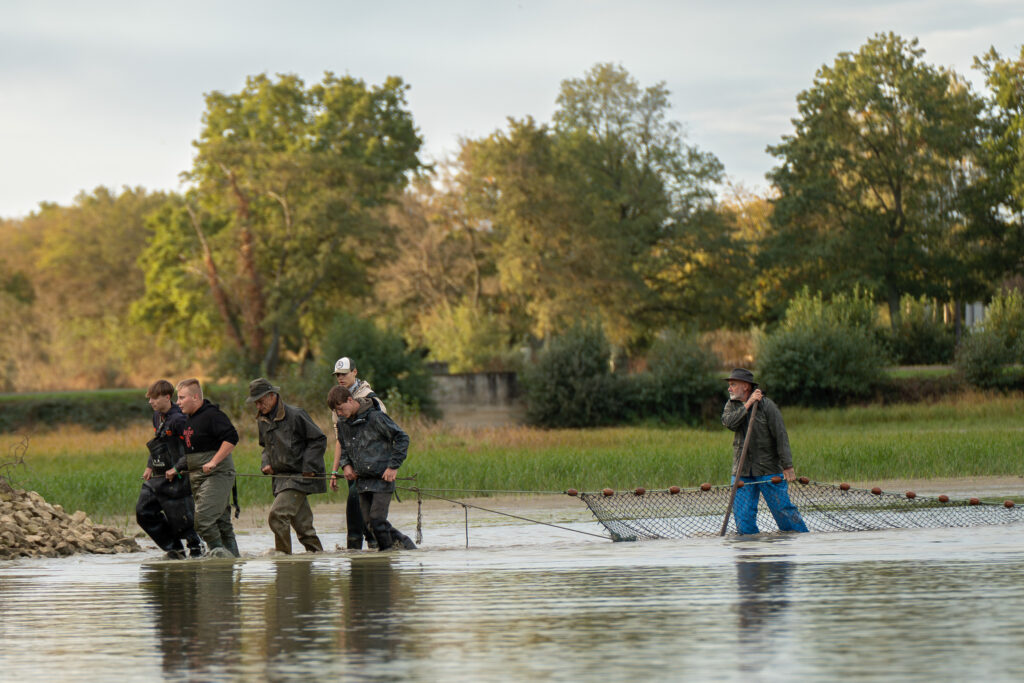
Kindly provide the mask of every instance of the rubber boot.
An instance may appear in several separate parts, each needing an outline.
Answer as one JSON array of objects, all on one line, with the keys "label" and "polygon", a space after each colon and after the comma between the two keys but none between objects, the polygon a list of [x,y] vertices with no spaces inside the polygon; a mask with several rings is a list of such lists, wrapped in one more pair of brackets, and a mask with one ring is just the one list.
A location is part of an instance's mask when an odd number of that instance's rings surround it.
[{"label": "rubber boot", "polygon": [[202,556],[203,552],[202,542],[197,533],[193,530],[188,533],[185,539],[189,549],[189,556],[192,558],[197,558]]},{"label": "rubber boot", "polygon": [[408,550],[417,549],[417,547],[412,539],[408,536],[402,533],[393,527],[391,529],[391,534],[396,545]]},{"label": "rubber boot", "polygon": [[394,539],[392,538],[390,525],[385,519],[372,522],[373,531],[378,544],[378,551],[384,551],[390,549],[394,543]]},{"label": "rubber boot", "polygon": [[236,538],[233,535],[226,539],[224,547],[235,557],[240,557],[240,553],[237,544]]},{"label": "rubber boot", "polygon": [[363,539],[362,535],[347,535],[347,549],[362,549]]},{"label": "rubber boot", "polygon": [[208,542],[207,545],[207,550],[206,557],[213,558],[231,558],[235,557],[219,540],[218,541]]}]

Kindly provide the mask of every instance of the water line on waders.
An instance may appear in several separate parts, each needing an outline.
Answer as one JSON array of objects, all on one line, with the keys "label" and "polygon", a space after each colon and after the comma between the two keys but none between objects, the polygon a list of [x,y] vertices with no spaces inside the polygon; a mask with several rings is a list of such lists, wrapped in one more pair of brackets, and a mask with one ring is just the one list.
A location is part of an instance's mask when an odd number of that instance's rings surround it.
[{"label": "water line on waders", "polygon": [[730,492],[726,510],[719,536],[725,535],[733,507],[735,495],[740,483],[740,477],[747,455],[752,433],[752,424],[756,415],[759,402],[755,402],[752,408],[747,424],[747,429],[738,464],[737,465],[734,480]]}]

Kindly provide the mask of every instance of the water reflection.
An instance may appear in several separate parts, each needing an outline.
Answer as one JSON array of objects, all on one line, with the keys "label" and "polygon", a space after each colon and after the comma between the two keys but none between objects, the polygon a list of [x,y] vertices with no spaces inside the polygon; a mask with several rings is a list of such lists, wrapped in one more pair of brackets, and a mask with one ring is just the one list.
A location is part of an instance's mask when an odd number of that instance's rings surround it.
[{"label": "water reflection", "polygon": [[239,623],[241,574],[234,563],[217,561],[204,564],[202,571],[197,571],[194,563],[162,563],[144,566],[141,571],[140,583],[153,612],[154,626],[162,656],[162,667],[165,673],[203,672],[215,673],[230,669],[241,656]]},{"label": "water reflection", "polygon": [[350,653],[367,661],[386,661],[397,652],[400,639],[396,631],[393,615],[394,587],[397,577],[392,565],[392,557],[388,555],[355,558],[351,563],[348,588],[339,607],[344,615],[344,628],[340,629],[338,635],[339,646]]}]

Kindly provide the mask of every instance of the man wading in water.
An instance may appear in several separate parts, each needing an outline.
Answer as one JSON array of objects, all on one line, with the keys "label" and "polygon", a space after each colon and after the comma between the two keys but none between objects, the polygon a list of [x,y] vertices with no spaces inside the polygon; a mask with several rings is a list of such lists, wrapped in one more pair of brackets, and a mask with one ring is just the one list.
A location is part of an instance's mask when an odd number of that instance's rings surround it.
[{"label": "man wading in water", "polygon": [[336,490],[340,467],[344,477],[355,484],[363,517],[368,523],[377,541],[380,551],[388,550],[396,543],[407,549],[416,549],[413,541],[393,527],[387,520],[390,499],[395,489],[396,472],[406,458],[409,441],[408,435],[369,398],[355,399],[347,388],[339,385],[330,390],[327,401],[328,407],[340,417],[337,427],[340,452],[336,455],[330,481],[332,490]]},{"label": "man wading in water", "polygon": [[[235,470],[231,453],[240,438],[230,419],[217,406],[204,398],[199,381],[193,378],[184,380],[178,384],[178,405],[187,418],[184,432],[187,465],[195,503],[195,529],[208,546],[208,555],[212,557],[238,557],[239,553],[231,520],[230,500],[235,480]],[[165,473],[168,480],[178,473],[173,467]]]},{"label": "man wading in water", "polygon": [[[758,534],[759,530],[756,521],[759,496],[763,496],[781,531],[808,531],[797,509],[788,496],[788,482],[796,479],[788,437],[781,413],[775,403],[763,395],[749,369],[737,368],[725,379],[728,383],[729,399],[725,405],[722,416],[723,425],[736,433],[734,439],[733,482],[737,477],[747,485],[736,489],[734,507],[737,529],[740,534]],[[748,453],[742,472],[736,472],[748,428],[752,430]],[[757,403],[758,408],[751,427],[749,418],[750,409]],[[776,475],[782,480],[777,484],[770,482]]]},{"label": "man wading in water", "polygon": [[280,388],[273,386],[266,378],[259,378],[250,382],[247,403],[255,403],[258,413],[256,417],[259,433],[259,442],[263,449],[260,471],[267,475],[273,475],[272,488],[275,497],[269,513],[268,523],[274,535],[276,551],[291,554],[291,527],[294,527],[300,543],[310,552],[322,552],[323,548],[313,526],[313,515],[306,495],[326,492],[324,456],[328,439],[303,409],[286,404],[280,400]]},{"label": "man wading in water", "polygon": [[154,412],[152,419],[155,436],[147,443],[149,458],[142,476],[143,483],[136,507],[136,518],[139,525],[171,559],[185,559],[185,554],[181,538],[187,539],[190,557],[199,557],[202,553],[201,541],[194,529],[194,504],[188,479],[178,476],[170,480],[164,477],[169,468],[185,468],[183,435],[186,419],[180,408],[170,400],[175,388],[166,380],[161,379],[151,384],[146,395]]}]

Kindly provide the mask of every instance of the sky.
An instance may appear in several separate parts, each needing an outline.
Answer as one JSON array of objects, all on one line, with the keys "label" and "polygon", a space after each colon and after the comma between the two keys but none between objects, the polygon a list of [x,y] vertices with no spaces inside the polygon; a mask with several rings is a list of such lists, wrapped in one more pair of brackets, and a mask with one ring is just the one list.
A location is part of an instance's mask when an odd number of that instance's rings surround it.
[{"label": "sky", "polygon": [[207,92],[239,92],[249,75],[295,73],[310,86],[330,71],[378,84],[392,74],[409,84],[408,103],[424,142],[422,153],[427,162],[455,153],[462,138],[480,138],[506,126],[507,117],[550,121],[562,80],[581,77],[597,62],[613,62],[627,69],[643,87],[663,82],[671,93],[672,117],[684,125],[689,143],[720,158],[731,182],[759,192],[768,187],[764,176],[776,162],[764,149],[791,132],[797,94],[811,86],[816,70],[843,52],[855,52],[875,33],[893,31],[907,38],[917,37],[929,63],[953,69],[984,90],[972,60],[994,46],[1003,56],[1018,57],[1024,37],[1024,3],[1019,0],[750,1],[628,0],[291,1],[237,0],[120,1],[0,0],[0,217],[17,218],[36,210],[40,202],[72,203],[78,192],[137,185],[152,190],[183,190],[179,175],[190,168]]}]

